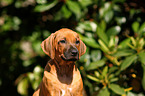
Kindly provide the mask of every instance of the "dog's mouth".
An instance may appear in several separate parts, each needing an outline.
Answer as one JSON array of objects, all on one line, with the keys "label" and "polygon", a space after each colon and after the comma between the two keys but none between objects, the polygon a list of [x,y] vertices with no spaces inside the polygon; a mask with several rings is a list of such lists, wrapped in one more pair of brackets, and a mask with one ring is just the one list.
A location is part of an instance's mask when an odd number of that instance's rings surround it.
[{"label": "dog's mouth", "polygon": [[70,56],[69,55],[69,59],[68,57],[64,56],[64,54],[61,54],[61,58],[65,61],[77,61],[78,60],[78,56],[72,56],[74,55]]}]

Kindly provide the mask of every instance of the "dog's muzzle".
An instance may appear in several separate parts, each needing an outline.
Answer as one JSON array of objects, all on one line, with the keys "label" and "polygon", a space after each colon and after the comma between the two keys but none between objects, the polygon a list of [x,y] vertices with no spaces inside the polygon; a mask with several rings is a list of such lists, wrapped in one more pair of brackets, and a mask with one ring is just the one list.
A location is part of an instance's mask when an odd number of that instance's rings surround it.
[{"label": "dog's muzzle", "polygon": [[75,47],[70,47],[66,52],[65,51],[63,56],[61,56],[63,60],[68,61],[75,61],[79,59],[79,52],[77,48]]}]

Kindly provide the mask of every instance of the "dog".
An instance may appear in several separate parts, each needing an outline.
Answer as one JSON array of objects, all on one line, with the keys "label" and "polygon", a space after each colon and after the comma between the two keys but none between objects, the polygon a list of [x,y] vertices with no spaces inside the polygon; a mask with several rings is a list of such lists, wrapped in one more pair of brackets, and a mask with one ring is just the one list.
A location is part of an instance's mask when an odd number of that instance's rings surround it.
[{"label": "dog", "polygon": [[76,61],[80,59],[80,58],[86,51],[86,47],[84,43],[80,40],[79,35],[75,32],[71,30],[66,28],[63,28],[53,33],[46,39],[41,43],[42,50],[43,50],[45,54],[46,54],[51,58],[48,62],[44,70],[44,75],[42,80],[39,86],[35,92],[34,92],[33,96],[83,96],[83,84],[81,76],[79,71],[76,65],[75,66]]}]

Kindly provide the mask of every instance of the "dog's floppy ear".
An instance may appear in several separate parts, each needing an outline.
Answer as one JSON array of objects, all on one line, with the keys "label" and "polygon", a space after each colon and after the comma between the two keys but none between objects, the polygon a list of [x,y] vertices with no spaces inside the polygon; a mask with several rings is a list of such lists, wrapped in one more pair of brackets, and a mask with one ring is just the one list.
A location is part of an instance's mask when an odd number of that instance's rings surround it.
[{"label": "dog's floppy ear", "polygon": [[51,34],[48,38],[44,40],[41,44],[42,49],[45,53],[46,54],[52,59],[54,59],[55,55],[55,51],[54,42],[54,36],[55,38],[54,34]]},{"label": "dog's floppy ear", "polygon": [[86,46],[80,39],[80,54],[79,59],[81,55],[82,57],[83,53],[84,55],[86,51]]}]

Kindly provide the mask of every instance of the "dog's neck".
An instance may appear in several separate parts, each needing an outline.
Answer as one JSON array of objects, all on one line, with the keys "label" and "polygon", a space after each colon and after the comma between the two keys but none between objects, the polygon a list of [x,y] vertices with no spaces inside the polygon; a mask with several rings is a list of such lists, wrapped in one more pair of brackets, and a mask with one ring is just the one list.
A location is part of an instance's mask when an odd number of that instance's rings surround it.
[{"label": "dog's neck", "polygon": [[70,84],[72,82],[73,78],[73,73],[74,75],[76,71],[77,73],[77,69],[74,61],[66,61],[55,59],[54,59],[50,61],[49,64],[49,68],[46,68],[46,70],[51,72],[53,74],[57,76],[58,80],[62,83],[66,84]]}]

